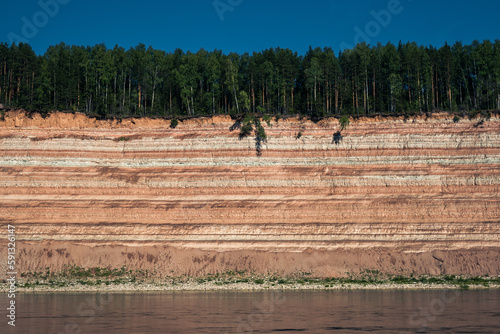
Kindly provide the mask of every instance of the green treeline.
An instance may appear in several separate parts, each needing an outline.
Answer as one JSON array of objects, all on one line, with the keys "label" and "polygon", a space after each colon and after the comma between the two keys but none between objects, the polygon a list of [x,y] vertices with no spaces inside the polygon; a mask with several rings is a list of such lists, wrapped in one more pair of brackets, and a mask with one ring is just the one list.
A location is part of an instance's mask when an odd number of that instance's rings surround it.
[{"label": "green treeline", "polygon": [[220,51],[208,52],[202,49],[195,53],[178,50],[168,53],[141,44],[128,50],[117,46],[110,50],[103,44],[87,47],[62,44],[49,47],[44,55],[37,56],[28,44],[0,44],[0,102],[8,106],[42,111],[55,110],[81,111],[91,116],[108,117],[147,116],[154,117],[195,116],[227,113],[231,114],[247,112],[282,115],[299,114],[315,117],[330,115],[395,114],[441,110],[455,111],[489,109],[500,109],[500,40],[463,45],[459,42],[439,48],[419,46],[415,43],[370,46],[364,43],[336,55],[331,48],[311,48],[303,57],[288,49],[276,48],[250,54],[224,54]]}]

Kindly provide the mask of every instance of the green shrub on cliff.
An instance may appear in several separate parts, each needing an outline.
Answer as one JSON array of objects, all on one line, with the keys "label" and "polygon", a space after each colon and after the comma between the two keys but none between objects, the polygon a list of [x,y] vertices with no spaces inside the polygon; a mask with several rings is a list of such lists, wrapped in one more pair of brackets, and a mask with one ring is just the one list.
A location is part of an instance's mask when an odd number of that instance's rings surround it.
[{"label": "green shrub on cliff", "polygon": [[269,127],[273,126],[271,124],[271,117],[267,114],[263,116],[263,119]]},{"label": "green shrub on cliff", "polygon": [[263,128],[259,119],[255,119],[255,128],[256,126],[255,133],[255,144],[257,156],[261,156],[262,154],[262,143],[267,143],[267,135],[264,128]]},{"label": "green shrub on cliff", "polygon": [[345,130],[350,124],[349,116],[345,115],[340,118],[339,123],[341,127],[341,131]]},{"label": "green shrub on cliff", "polygon": [[[259,118],[254,116],[250,114],[246,114],[244,117],[237,120],[230,129],[231,131],[239,127],[240,128],[239,139],[241,140],[249,136],[253,130],[255,137],[255,144],[257,156],[261,156],[262,152],[262,144],[267,142],[267,134]],[[270,125],[270,118],[268,118],[268,125]]]},{"label": "green shrub on cliff", "polygon": [[333,134],[332,144],[333,143],[337,145],[338,145],[342,142],[343,138],[343,136],[340,131],[338,131]]},{"label": "green shrub on cliff", "polygon": [[174,119],[171,120],[170,124],[170,128],[175,129],[177,126],[179,122],[178,120],[174,118]]},{"label": "green shrub on cliff", "polygon": [[246,123],[242,125],[240,130],[239,137],[240,140],[244,138],[245,138],[250,135],[253,130],[253,128],[252,124],[248,123]]}]

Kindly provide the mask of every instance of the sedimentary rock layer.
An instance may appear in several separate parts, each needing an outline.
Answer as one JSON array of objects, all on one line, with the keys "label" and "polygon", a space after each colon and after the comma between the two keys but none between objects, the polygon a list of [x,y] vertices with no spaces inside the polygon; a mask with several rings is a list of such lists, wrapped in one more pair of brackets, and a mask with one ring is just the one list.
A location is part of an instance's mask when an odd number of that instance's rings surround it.
[{"label": "sedimentary rock layer", "polygon": [[[500,274],[500,120],[463,119],[455,124],[447,114],[412,118],[362,118],[352,121],[340,141],[332,135],[341,128],[334,118],[315,123],[297,118],[282,119],[265,126],[268,138],[261,155],[257,157],[254,137],[239,139],[238,130],[229,131],[234,122],[229,116],[186,120],[173,130],[166,120],[130,119],[120,121],[100,121],[77,114],[53,113],[47,118],[18,111],[7,113],[0,123],[0,222],[16,226],[19,271],[38,270],[48,267],[55,270],[69,264],[90,267],[114,266],[155,270],[161,275],[203,274],[234,269],[285,274],[305,271],[323,275],[339,275],[364,269],[374,269],[391,272],[478,274]],[[0,258],[4,264],[6,242],[2,241]]]}]

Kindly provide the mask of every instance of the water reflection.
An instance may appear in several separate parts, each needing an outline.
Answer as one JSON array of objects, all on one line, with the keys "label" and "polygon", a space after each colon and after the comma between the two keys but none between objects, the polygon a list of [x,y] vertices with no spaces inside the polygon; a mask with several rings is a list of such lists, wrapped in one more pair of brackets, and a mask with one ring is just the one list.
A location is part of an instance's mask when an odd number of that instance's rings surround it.
[{"label": "water reflection", "polygon": [[[66,293],[29,293],[17,295],[17,318],[15,330],[3,322],[0,328],[7,328],[7,333],[192,333],[278,333],[297,332],[320,333],[364,333],[368,332],[383,333],[500,333],[500,290],[473,291],[358,291],[316,291],[274,292],[205,292],[125,293],[104,294]],[[1,305],[7,305],[7,296],[1,296]]]}]

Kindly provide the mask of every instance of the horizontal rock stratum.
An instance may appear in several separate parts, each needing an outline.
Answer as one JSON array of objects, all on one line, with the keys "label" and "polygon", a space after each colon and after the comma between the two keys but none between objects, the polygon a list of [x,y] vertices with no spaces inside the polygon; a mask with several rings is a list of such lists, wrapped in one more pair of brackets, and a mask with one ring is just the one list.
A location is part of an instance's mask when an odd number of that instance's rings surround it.
[{"label": "horizontal rock stratum", "polygon": [[[263,123],[269,139],[257,157],[254,137],[239,139],[239,130],[229,131],[234,122],[228,115],[184,120],[173,130],[168,120],[143,118],[108,121],[94,120],[81,114],[53,113],[46,117],[21,111],[8,111],[0,123],[0,219],[6,235],[7,223],[16,226],[18,271],[58,270],[71,263],[83,267],[122,267],[153,270],[161,276],[198,275],[236,270],[260,273],[291,274],[305,272],[320,276],[339,276],[368,269],[390,273],[500,275],[500,119],[494,115],[490,120],[462,119],[456,124],[448,113],[410,118],[360,118],[352,121],[336,144],[332,135],[341,128],[334,117],[316,123],[300,118],[274,119],[269,126]],[[5,237],[0,244],[0,269],[6,266],[7,244]]]}]

